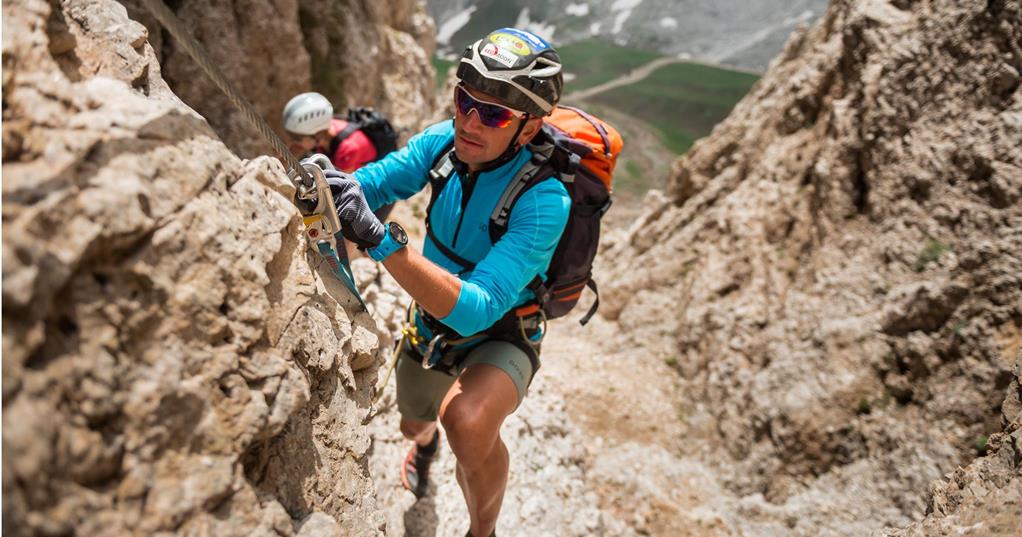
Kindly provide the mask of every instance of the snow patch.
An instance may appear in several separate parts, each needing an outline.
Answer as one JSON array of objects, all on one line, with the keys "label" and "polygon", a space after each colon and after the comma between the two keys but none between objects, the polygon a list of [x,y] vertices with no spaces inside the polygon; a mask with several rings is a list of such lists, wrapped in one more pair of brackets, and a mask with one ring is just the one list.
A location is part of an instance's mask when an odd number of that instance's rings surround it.
[{"label": "snow patch", "polygon": [[615,16],[614,22],[611,31],[612,34],[619,34],[623,28],[624,24],[631,14],[631,10],[630,9],[621,12]]},{"label": "snow patch", "polygon": [[630,11],[641,4],[643,0],[615,0],[611,7],[611,11]]},{"label": "snow patch", "polygon": [[565,9],[565,14],[580,17],[588,15],[590,6],[584,3],[578,4],[568,4]]},{"label": "snow patch", "polygon": [[673,29],[678,27],[678,22],[675,18],[671,17],[664,17],[660,19],[659,24],[662,28]]},{"label": "snow patch", "polygon": [[451,37],[456,33],[470,21],[472,15],[476,10],[477,6],[470,6],[465,10],[457,14],[446,21],[437,29],[436,39],[438,43],[449,46]]},{"label": "snow patch", "polygon": [[553,42],[554,34],[557,27],[553,24],[545,24],[541,21],[531,21],[529,18],[529,8],[525,6],[520,13],[514,25],[515,28],[529,31],[537,35],[548,42]]},{"label": "snow patch", "polygon": [[613,12],[620,12],[615,16],[611,34],[619,34],[623,28],[624,24],[631,15],[634,8],[639,6],[643,0],[615,0],[610,9]]},{"label": "snow patch", "polygon": [[599,22],[595,22],[590,25],[590,34],[593,35],[599,35],[602,27],[602,24]]}]

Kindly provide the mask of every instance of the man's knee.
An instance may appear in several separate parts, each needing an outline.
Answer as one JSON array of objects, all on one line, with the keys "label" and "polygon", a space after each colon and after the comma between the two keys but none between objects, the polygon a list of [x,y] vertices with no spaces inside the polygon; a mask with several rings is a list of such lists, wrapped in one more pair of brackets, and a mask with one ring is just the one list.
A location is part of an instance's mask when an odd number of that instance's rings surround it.
[{"label": "man's knee", "polygon": [[435,424],[435,422],[430,422],[407,419],[408,418],[402,418],[400,422],[400,429],[405,438],[412,440],[420,441],[420,437],[424,437],[426,432],[429,432]]},{"label": "man's knee", "polygon": [[474,462],[484,457],[492,447],[501,421],[494,416],[489,416],[485,410],[479,406],[464,402],[455,401],[447,407],[440,417],[449,443],[460,463],[471,468]]},{"label": "man's knee", "polygon": [[462,439],[477,438],[490,432],[493,427],[488,422],[483,409],[478,406],[458,401],[454,401],[441,413],[440,420],[449,437]]}]

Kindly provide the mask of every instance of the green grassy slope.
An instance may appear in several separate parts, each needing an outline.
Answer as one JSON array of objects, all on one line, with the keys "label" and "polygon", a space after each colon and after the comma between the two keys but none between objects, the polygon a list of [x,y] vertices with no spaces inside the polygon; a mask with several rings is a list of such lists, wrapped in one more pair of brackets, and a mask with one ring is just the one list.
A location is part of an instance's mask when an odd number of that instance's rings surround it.
[{"label": "green grassy slope", "polygon": [[436,87],[438,90],[442,89],[448,75],[448,71],[458,62],[446,59],[435,56],[432,59],[433,66],[436,71]]},{"label": "green grassy slope", "polygon": [[566,83],[565,92],[576,91],[598,85],[623,75],[662,56],[656,53],[620,46],[607,42],[591,39],[557,47],[566,73],[575,77]]},{"label": "green grassy slope", "polygon": [[726,117],[734,106],[749,90],[759,77],[754,75],[705,65],[684,63],[664,66],[640,82],[612,90],[592,97],[594,102],[628,114],[649,124],[655,129],[668,149],[680,155],[689,149],[695,140],[710,133],[714,125]]},{"label": "green grassy slope", "polygon": [[666,148],[655,131],[648,124],[629,115],[595,103],[583,102],[577,104],[615,127],[621,134],[625,143],[624,150],[618,159],[614,174],[614,194],[620,200],[640,200],[650,188],[662,188],[671,163],[677,158],[676,154]]}]

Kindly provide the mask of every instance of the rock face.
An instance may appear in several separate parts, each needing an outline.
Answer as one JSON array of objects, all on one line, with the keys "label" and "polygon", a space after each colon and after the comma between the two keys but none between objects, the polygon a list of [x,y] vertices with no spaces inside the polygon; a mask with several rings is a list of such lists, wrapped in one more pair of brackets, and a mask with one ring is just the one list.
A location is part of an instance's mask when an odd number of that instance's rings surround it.
[{"label": "rock face", "polygon": [[964,469],[956,469],[948,480],[934,487],[927,509],[928,515],[923,521],[902,530],[881,533],[893,537],[927,537],[973,535],[1008,537],[1022,534],[1022,402],[1022,353],[1020,353],[1002,409],[1003,431],[992,435],[986,447],[989,454]]},{"label": "rock face", "polygon": [[[383,529],[366,463],[369,438],[361,422],[367,414],[378,361],[390,338],[382,323],[365,314],[304,244],[300,216],[289,201],[294,191],[276,159],[239,160],[201,117],[178,99],[164,81],[145,26],[130,19],[124,5],[108,0],[53,2],[22,0],[3,5],[3,533],[13,535],[149,535],[165,532],[199,535],[300,535],[379,535]],[[363,267],[359,279],[372,293],[378,274]]]},{"label": "rock face", "polygon": [[[384,2],[305,0],[241,1],[224,2],[205,1],[168,3],[223,71],[270,124],[279,130],[283,107],[292,96],[305,91],[317,91],[329,97],[338,114],[348,106],[375,106],[407,134],[414,132],[429,115],[434,76],[430,59],[434,49],[434,25],[419,0],[391,0]],[[268,153],[270,149],[224,95],[208,80],[195,63],[137,0],[126,1],[130,15],[150,28],[150,40],[163,67],[164,78],[181,99],[203,115],[232,150],[245,158]]]},{"label": "rock face", "polygon": [[[666,198],[611,243],[601,259],[616,261],[602,267],[603,313],[616,321],[631,345],[640,345],[673,364],[685,381],[687,434],[712,450],[732,493],[765,499],[759,510],[789,517],[783,529],[756,526],[756,514],[734,524],[754,534],[862,534],[886,525],[903,526],[924,516],[927,484],[983,452],[986,437],[1001,430],[1000,409],[1022,341],[1022,244],[1022,7],[1019,2],[836,2],[817,25],[794,38],[732,115],[674,165]],[[995,494],[1018,494],[1018,479],[987,482]],[[1000,445],[1018,441],[1008,429]]]}]

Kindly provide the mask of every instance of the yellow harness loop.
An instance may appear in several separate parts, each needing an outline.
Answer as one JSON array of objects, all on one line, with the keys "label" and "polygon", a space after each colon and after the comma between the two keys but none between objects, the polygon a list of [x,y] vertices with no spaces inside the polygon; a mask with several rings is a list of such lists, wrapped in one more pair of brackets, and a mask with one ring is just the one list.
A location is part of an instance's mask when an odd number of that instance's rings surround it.
[{"label": "yellow harness loop", "polygon": [[413,310],[414,302],[410,302],[405,326],[401,330],[402,336],[395,347],[383,381],[378,387],[371,401],[371,405],[375,406],[385,389],[391,375],[396,366],[401,351],[406,341],[410,341],[412,345],[417,346],[421,344],[423,338],[418,333],[417,328],[414,323]]}]

